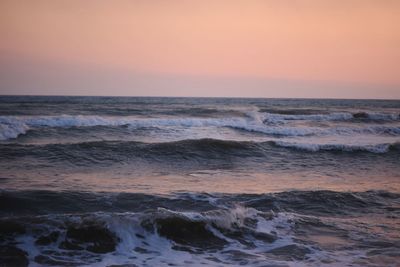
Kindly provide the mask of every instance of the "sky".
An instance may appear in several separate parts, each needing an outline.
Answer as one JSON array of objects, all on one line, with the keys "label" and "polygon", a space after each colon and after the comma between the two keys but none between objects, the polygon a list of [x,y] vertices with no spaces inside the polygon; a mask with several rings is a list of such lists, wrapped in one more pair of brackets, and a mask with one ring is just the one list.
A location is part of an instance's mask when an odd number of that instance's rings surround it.
[{"label": "sky", "polygon": [[0,0],[0,94],[61,95],[183,96],[258,97],[372,98],[400,99],[400,0],[244,0],[117,0],[113,1],[101,0]]}]

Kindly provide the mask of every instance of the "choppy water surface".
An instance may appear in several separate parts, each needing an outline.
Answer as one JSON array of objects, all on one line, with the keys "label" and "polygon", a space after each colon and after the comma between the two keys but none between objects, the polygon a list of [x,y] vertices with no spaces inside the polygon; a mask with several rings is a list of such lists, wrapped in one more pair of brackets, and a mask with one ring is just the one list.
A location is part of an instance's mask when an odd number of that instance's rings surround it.
[{"label": "choppy water surface", "polygon": [[396,266],[400,260],[400,107],[400,101],[366,100],[227,99],[221,98],[127,98],[105,97],[12,97],[0,97],[0,262],[9,267],[17,264],[35,266],[240,266]]}]

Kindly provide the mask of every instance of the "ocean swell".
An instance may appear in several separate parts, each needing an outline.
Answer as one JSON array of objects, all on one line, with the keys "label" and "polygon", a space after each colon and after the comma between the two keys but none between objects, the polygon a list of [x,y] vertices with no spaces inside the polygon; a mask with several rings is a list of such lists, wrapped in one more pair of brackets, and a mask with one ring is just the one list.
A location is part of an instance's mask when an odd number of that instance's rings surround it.
[{"label": "ocean swell", "polygon": [[[14,217],[39,216],[49,214],[77,214],[102,212],[125,212],[138,213],[148,210],[159,210],[161,218],[175,215],[167,210],[189,211],[182,216],[196,220],[204,218],[198,214],[207,214],[207,220],[223,227],[229,227],[222,225],[230,224],[236,220],[240,220],[243,226],[243,216],[235,213],[229,220],[224,216],[223,220],[219,219],[216,213],[210,211],[224,207],[236,211],[236,204],[241,203],[247,207],[261,211],[292,212],[309,215],[334,214],[350,215],[370,211],[377,213],[384,212],[387,207],[400,205],[400,194],[385,191],[339,192],[326,190],[314,191],[288,191],[276,193],[256,194],[195,193],[188,192],[184,193],[180,192],[168,195],[153,195],[138,193],[120,193],[67,191],[31,190],[16,191],[12,190],[0,190],[0,213],[2,217]],[[255,211],[247,210],[252,213]]]},{"label": "ocean swell", "polygon": [[161,164],[167,164],[171,167],[177,164],[182,167],[197,166],[219,167],[230,166],[241,159],[255,159],[268,161],[272,155],[282,155],[290,150],[299,152],[295,154],[291,153],[294,159],[302,156],[298,153],[329,153],[334,156],[333,152],[354,153],[369,153],[374,154],[395,153],[400,150],[400,143],[389,143],[370,145],[326,144],[312,144],[274,140],[262,142],[240,141],[231,141],[211,139],[198,139],[196,140],[187,140],[159,143],[148,143],[128,141],[107,141],[41,145],[1,144],[0,161],[7,162],[14,159],[25,160],[30,164],[32,158],[52,164],[59,163],[67,163],[73,166],[91,166],[95,165],[108,166],[112,164],[126,164],[134,162],[141,163],[147,162],[154,165]]}]

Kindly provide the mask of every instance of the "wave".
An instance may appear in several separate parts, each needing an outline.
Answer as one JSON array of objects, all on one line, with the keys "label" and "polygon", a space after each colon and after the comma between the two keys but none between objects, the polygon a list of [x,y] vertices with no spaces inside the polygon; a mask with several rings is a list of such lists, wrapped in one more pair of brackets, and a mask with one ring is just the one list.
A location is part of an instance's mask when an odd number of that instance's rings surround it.
[{"label": "wave", "polygon": [[177,164],[183,164],[186,162],[198,162],[204,164],[208,163],[213,164],[219,164],[227,160],[240,157],[244,158],[253,157],[261,157],[265,156],[265,152],[261,145],[254,142],[245,142],[227,141],[211,139],[200,139],[196,140],[185,140],[173,142],[157,143],[147,143],[128,141],[129,142],[117,141],[104,141],[62,144],[33,145],[13,144],[4,144],[0,145],[2,153],[0,155],[1,160],[19,159],[31,157],[50,161],[51,163],[64,162],[80,166],[90,166],[98,164],[107,166],[112,163],[131,162],[137,160],[144,160],[149,161],[155,164],[162,162],[167,162]]},{"label": "wave", "polygon": [[26,133],[26,130],[35,127],[82,127],[105,126],[109,126],[113,127],[126,125],[132,128],[159,127],[168,127],[172,126],[179,127],[228,127],[252,132],[256,132],[271,135],[296,136],[302,136],[311,135],[322,131],[317,128],[278,127],[272,127],[264,125],[257,120],[250,120],[246,118],[162,118],[151,118],[121,117],[81,116],[83,115],[73,116],[68,116],[63,116],[22,117],[0,116],[0,125],[5,125],[5,127],[14,127],[14,125],[20,125],[24,127],[25,131],[15,131],[13,135],[4,135],[5,139],[15,138],[20,134]]},{"label": "wave", "polygon": [[340,144],[320,144],[304,143],[281,141],[273,141],[274,144],[281,147],[292,148],[308,151],[314,152],[321,151],[335,151],[352,152],[363,151],[380,154],[389,152],[391,150],[400,150],[400,143],[388,143],[368,145],[362,145]]},{"label": "wave", "polygon": [[263,107],[265,108],[259,108],[259,112],[261,113],[268,114],[273,114],[292,115],[305,115],[324,114],[328,114],[327,110],[323,109],[309,108],[292,108],[286,107],[281,109],[277,108],[267,108]]},{"label": "wave", "polygon": [[[396,224],[400,194],[382,191],[350,192],[318,191],[297,191],[255,195],[239,194],[217,194],[185,193],[166,196],[158,196],[130,193],[106,193],[31,191],[0,191],[0,230],[2,241],[0,247],[1,263],[7,265],[32,265],[73,266],[109,266],[113,264],[132,264],[158,266],[166,265],[185,266],[196,266],[200,263],[209,266],[221,266],[221,262],[228,266],[265,266],[266,262],[273,265],[292,264],[322,264],[326,243],[319,243],[308,237],[321,236],[343,241],[348,251],[348,244],[364,249],[386,249],[390,247],[398,249],[398,242],[380,235],[373,236],[374,242],[368,239],[377,222],[359,224],[354,218],[367,215],[371,218],[377,218],[391,214],[390,220],[394,220],[394,227],[387,225],[384,232],[397,236]],[[328,247],[329,256],[337,250]],[[343,257],[343,249],[338,249],[339,253]]]},{"label": "wave", "polygon": [[[9,263],[22,258],[27,262],[40,265],[65,266],[108,266],[115,263],[131,267],[133,263],[142,266],[162,266],[166,265],[183,266],[198,266],[199,262],[211,266],[219,266],[222,261],[231,266],[237,266],[241,265],[235,257],[226,253],[220,253],[225,249],[229,250],[234,248],[243,250],[242,259],[248,255],[251,259],[251,247],[262,246],[269,246],[271,251],[274,247],[273,243],[277,238],[277,233],[270,233],[268,228],[255,227],[258,222],[268,226],[272,229],[276,228],[279,223],[281,228],[285,220],[284,216],[275,216],[248,208],[237,207],[229,209],[219,209],[203,212],[192,212],[176,211],[162,208],[140,213],[97,213],[32,217],[20,219],[1,219],[0,225],[9,231],[3,235],[8,241],[6,246],[0,246]],[[253,262],[258,265],[266,261],[266,256]],[[278,246],[283,244],[287,239],[284,236]],[[304,254],[312,252],[307,249]],[[249,221],[253,221],[253,225],[249,225]],[[274,262],[272,256],[269,262]]]},{"label": "wave", "polygon": [[347,136],[364,134],[371,135],[390,135],[395,136],[400,135],[400,127],[396,126],[372,125],[367,126],[363,127],[348,127],[340,126],[327,128],[317,127],[292,127],[276,126],[254,125],[233,125],[227,127],[230,127],[247,131],[261,133],[274,136],[286,136],[290,137],[303,136],[317,136],[338,135],[342,135]]},{"label": "wave", "polygon": [[264,120],[268,122],[274,122],[272,123],[280,122],[288,120],[298,120],[321,121],[344,121],[361,120],[364,122],[370,121],[375,122],[384,121],[382,122],[391,121],[396,121],[400,120],[400,114],[388,113],[361,112],[352,113],[348,112],[327,113],[327,114],[322,113],[318,114],[301,114],[301,110],[299,114],[293,114],[294,112],[290,114],[272,113],[264,113]]},{"label": "wave", "polygon": [[88,192],[78,191],[21,190],[0,190],[0,213],[4,218],[16,216],[21,217],[51,214],[75,214],[105,212],[129,212],[138,213],[148,210],[155,210],[159,208],[195,212],[200,213],[222,208],[229,209],[240,203],[247,207],[263,211],[286,212],[294,212],[309,215],[334,214],[346,214],[350,215],[356,212],[362,213],[368,210],[375,212],[384,212],[386,206],[396,205],[400,203],[400,194],[386,191],[342,192],[325,190],[313,191],[288,191],[276,193],[256,194],[198,193],[184,193],[180,192],[167,195],[154,195],[139,193]]},{"label": "wave", "polygon": [[[8,162],[12,160],[18,160],[27,164],[33,164],[31,159],[37,160],[43,164],[43,160],[49,164],[62,164],[63,168],[68,167],[86,167],[101,166],[108,167],[112,164],[128,164],[135,162],[140,166],[144,167],[152,163],[152,169],[159,167],[168,170],[187,168],[228,168],[239,167],[244,161],[248,164],[257,164],[261,161],[275,161],[271,156],[275,158],[287,158],[289,149],[305,153],[322,153],[343,152],[347,153],[362,152],[376,154],[400,152],[400,143],[368,145],[361,146],[342,144],[306,144],[274,140],[262,142],[240,141],[231,141],[211,139],[199,139],[160,143],[153,143],[113,141],[104,141],[40,145],[16,144],[1,144],[0,161]],[[289,153],[295,161],[298,157],[305,158],[297,153]]]},{"label": "wave", "polygon": [[26,124],[15,122],[11,123],[0,123],[0,141],[5,140],[17,138],[19,135],[24,134],[28,131],[29,127]]},{"label": "wave", "polygon": [[283,121],[288,120],[296,120],[327,121],[345,121],[353,119],[353,115],[350,113],[346,113],[342,112],[342,113],[320,114],[281,114],[265,113],[265,120],[269,122]]},{"label": "wave", "polygon": [[358,112],[352,114],[354,119],[368,119],[374,121],[393,121],[400,120],[400,114],[388,113],[383,113],[365,112]]},{"label": "wave", "polygon": [[371,125],[364,127],[333,127],[329,128],[315,127],[311,127],[279,126],[267,125],[263,123],[263,115],[256,112],[249,112],[247,118],[234,117],[230,118],[153,118],[119,117],[85,116],[82,115],[74,116],[67,115],[61,116],[37,116],[33,117],[21,116],[0,116],[0,140],[5,140],[15,138],[31,129],[33,130],[42,127],[83,127],[106,126],[114,127],[123,126],[127,126],[133,129],[151,127],[227,127],[240,130],[278,136],[301,136],[324,135],[379,134],[400,135],[400,127],[380,125]]}]

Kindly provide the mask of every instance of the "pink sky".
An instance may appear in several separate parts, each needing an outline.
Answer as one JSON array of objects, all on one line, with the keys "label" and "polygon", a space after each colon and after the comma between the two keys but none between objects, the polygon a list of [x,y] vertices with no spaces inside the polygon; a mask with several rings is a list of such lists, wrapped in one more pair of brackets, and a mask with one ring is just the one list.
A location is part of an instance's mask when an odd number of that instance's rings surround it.
[{"label": "pink sky", "polygon": [[88,0],[77,1],[39,0],[35,1],[1,0],[0,8],[0,94],[128,95],[197,96],[298,97],[377,98],[400,98],[400,1],[376,0],[321,1],[317,0],[276,0],[184,1],[140,0],[102,1]]}]

